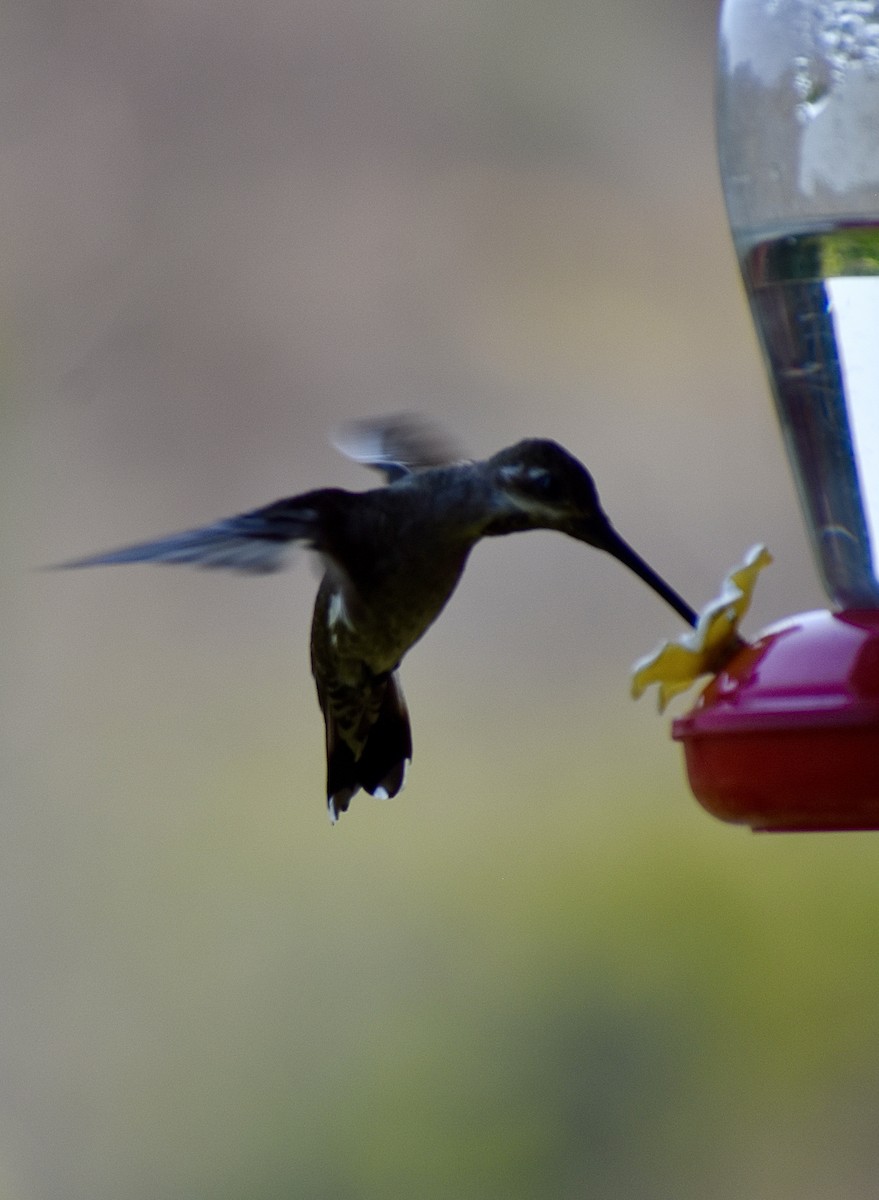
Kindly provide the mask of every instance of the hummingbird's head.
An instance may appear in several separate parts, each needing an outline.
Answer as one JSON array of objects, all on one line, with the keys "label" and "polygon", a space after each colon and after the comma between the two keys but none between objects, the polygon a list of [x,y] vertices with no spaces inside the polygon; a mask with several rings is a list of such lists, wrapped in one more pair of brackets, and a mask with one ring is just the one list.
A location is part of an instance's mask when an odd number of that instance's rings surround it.
[{"label": "hummingbird's head", "polygon": [[593,479],[584,466],[557,443],[542,439],[527,439],[495,455],[489,460],[511,524],[520,529],[553,529],[593,545],[605,548],[611,526],[602,509]]},{"label": "hummingbird's head", "polygon": [[556,530],[609,553],[645,582],[694,627],[699,616],[628,544],[615,530],[603,510],[591,475],[581,463],[555,442],[541,439],[528,439],[496,454],[487,463],[493,475],[500,511],[487,533],[491,535],[534,529]]}]

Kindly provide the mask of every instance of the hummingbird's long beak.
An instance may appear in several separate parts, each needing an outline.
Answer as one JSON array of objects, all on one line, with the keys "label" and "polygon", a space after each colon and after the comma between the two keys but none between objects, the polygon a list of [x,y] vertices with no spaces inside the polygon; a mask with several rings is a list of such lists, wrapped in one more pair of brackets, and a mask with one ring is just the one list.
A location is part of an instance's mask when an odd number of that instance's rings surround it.
[{"label": "hummingbird's long beak", "polygon": [[602,534],[601,540],[593,543],[606,551],[631,570],[659,595],[691,626],[695,627],[698,621],[698,614],[683,599],[680,595],[657,574],[608,523]]}]

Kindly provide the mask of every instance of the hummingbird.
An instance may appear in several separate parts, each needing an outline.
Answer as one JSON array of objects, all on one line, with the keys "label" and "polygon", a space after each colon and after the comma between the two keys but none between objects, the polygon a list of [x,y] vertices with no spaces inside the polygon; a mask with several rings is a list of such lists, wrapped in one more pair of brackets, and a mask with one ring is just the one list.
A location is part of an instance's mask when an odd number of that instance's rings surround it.
[{"label": "hummingbird", "polygon": [[328,812],[334,824],[360,789],[381,800],[400,793],[413,751],[409,716],[399,678],[400,662],[441,613],[459,581],[471,551],[480,539],[539,529],[556,530],[612,555],[654,590],[691,626],[698,615],[617,533],[602,508],[591,474],[575,457],[553,440],[528,438],[481,461],[465,460],[451,441],[421,418],[407,414],[349,424],[335,442],[343,454],[383,474],[385,484],[359,493],[332,487],[312,490],[206,526],[59,564],[70,568],[149,562],[227,569],[250,574],[273,573],[287,566],[299,546],[316,552],[322,566],[311,628],[311,668],[325,724]]}]

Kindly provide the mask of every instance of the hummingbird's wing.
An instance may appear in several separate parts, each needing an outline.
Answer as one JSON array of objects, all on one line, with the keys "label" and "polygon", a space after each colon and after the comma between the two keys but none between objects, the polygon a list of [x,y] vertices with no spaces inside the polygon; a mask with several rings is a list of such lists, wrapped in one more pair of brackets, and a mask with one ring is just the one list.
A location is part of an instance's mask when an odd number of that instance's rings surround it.
[{"label": "hummingbird's wing", "polygon": [[334,446],[351,459],[384,474],[387,483],[392,483],[406,475],[429,468],[448,465],[464,461],[464,456],[459,445],[434,425],[418,415],[404,413],[381,418],[352,422],[342,427],[333,438]]},{"label": "hummingbird's wing", "polygon": [[289,566],[298,545],[320,550],[321,526],[318,511],[309,504],[310,495],[278,501],[260,509],[156,540],[138,543],[112,551],[56,564],[61,568],[69,568],[147,562],[174,564],[189,564],[201,567],[224,568],[251,574],[272,573]]}]

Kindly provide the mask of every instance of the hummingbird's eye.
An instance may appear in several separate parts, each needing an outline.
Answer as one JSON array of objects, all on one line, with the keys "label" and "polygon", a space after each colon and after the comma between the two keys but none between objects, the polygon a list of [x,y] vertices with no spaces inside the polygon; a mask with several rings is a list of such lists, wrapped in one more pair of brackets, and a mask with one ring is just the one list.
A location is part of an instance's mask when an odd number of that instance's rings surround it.
[{"label": "hummingbird's eye", "polygon": [[556,506],[563,498],[563,490],[555,473],[547,467],[517,463],[501,467],[500,474],[501,478],[514,494],[520,498],[520,502],[529,502],[533,504]]},{"label": "hummingbird's eye", "polygon": [[525,478],[528,486],[528,490],[544,499],[552,499],[556,497],[558,491],[555,478],[549,470],[543,467],[531,466],[526,472]]}]

